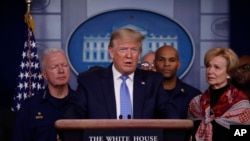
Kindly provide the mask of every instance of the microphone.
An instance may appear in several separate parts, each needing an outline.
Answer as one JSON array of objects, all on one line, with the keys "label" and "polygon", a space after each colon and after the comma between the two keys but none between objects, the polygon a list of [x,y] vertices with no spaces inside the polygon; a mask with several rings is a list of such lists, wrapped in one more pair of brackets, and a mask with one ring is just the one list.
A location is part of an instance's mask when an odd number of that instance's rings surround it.
[{"label": "microphone", "polygon": [[122,115],[119,115],[119,119],[123,119]]},{"label": "microphone", "polygon": [[126,117],[129,119],[131,119],[132,118],[130,114]]}]

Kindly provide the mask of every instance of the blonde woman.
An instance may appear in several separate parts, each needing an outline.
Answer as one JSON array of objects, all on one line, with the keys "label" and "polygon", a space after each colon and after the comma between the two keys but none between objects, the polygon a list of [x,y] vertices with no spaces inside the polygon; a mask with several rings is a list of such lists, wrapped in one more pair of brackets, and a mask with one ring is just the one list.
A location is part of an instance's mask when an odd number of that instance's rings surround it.
[{"label": "blonde woman", "polygon": [[250,124],[250,105],[247,97],[245,93],[237,88],[230,84],[230,80],[235,74],[237,70],[239,62],[237,55],[229,48],[223,48],[220,47],[216,48],[212,48],[205,54],[204,63],[206,67],[206,81],[210,86],[204,93],[193,98],[189,105],[189,110],[188,112],[189,118],[194,120],[196,124],[195,130],[193,136],[193,140],[202,141],[213,141],[230,140],[230,125],[241,124]]}]

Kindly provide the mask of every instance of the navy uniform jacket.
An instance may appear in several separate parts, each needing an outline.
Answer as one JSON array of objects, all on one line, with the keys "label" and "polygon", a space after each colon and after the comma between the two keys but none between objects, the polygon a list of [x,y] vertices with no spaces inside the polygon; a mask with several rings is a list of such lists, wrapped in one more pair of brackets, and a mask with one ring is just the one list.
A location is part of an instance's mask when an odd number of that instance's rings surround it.
[{"label": "navy uniform jacket", "polygon": [[182,119],[186,119],[187,117],[188,106],[193,97],[197,96],[197,95],[201,94],[201,91],[185,83],[178,79],[177,80],[177,84],[175,88],[171,90],[165,90],[170,96],[174,102],[177,107],[178,110]]},{"label": "navy uniform jacket", "polygon": [[54,124],[56,120],[61,118],[63,114],[67,104],[71,98],[70,97],[76,93],[73,91],[71,89],[69,93],[65,98],[61,99],[57,99],[51,96],[48,92],[49,92],[47,87],[44,92],[39,93],[23,102],[21,109],[18,111],[16,120],[15,125],[13,137],[14,141],[56,141],[57,135],[56,129],[54,125]]},{"label": "navy uniform jacket", "polygon": [[[64,118],[75,118],[98,119],[117,119],[114,86],[112,67],[112,64],[108,68],[104,68],[100,70],[90,71],[85,72],[81,73],[78,77],[78,86],[77,91],[78,95],[76,107],[72,106],[69,110],[66,111]],[[168,118],[179,118],[179,114],[176,112],[176,108],[173,103],[169,102],[170,98],[169,97],[164,90],[162,84],[163,78],[161,74],[156,72],[142,70],[137,68],[134,75],[133,90],[133,118],[138,119]]]},{"label": "navy uniform jacket", "polygon": [[[177,107],[178,113],[180,114],[180,118],[183,119],[187,119],[187,116],[188,106],[193,97],[197,96],[197,95],[201,94],[200,90],[197,89],[185,83],[178,79],[177,78],[177,83],[175,88],[171,90],[165,90],[167,94],[171,97],[172,101],[174,102]],[[172,139],[177,140],[181,141],[181,140],[185,141],[189,141],[190,139],[190,135],[191,135],[190,131],[185,132],[186,131],[182,132],[178,132],[176,133],[172,132],[172,136],[176,137]]]}]

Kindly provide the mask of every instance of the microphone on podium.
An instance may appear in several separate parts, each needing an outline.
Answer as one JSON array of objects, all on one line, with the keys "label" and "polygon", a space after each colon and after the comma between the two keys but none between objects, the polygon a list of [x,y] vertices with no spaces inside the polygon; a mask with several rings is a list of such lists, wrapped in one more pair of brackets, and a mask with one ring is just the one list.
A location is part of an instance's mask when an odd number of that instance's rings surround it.
[{"label": "microphone on podium", "polygon": [[126,117],[129,119],[131,119],[132,118],[130,114]]},{"label": "microphone on podium", "polygon": [[119,115],[119,119],[123,119],[123,116],[121,115]]}]

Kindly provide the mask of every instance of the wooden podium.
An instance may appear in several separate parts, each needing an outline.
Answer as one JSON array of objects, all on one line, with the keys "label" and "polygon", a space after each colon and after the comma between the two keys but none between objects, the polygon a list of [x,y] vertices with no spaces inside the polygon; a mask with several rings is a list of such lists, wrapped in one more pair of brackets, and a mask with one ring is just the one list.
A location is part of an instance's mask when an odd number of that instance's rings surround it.
[{"label": "wooden podium", "polygon": [[138,128],[144,128],[157,129],[176,130],[189,130],[193,128],[193,122],[192,120],[182,119],[138,119],[126,120],[106,119],[63,119],[61,120],[57,120],[55,123],[56,128],[59,129],[67,129],[72,130],[72,129],[76,130],[95,129],[122,129],[127,128],[125,129]]},{"label": "wooden podium", "polygon": [[77,131],[84,130],[83,141],[166,141],[166,138],[171,138],[167,140],[171,140],[174,138],[175,141],[177,141],[179,136],[183,141],[185,131],[190,131],[193,127],[193,121],[185,119],[186,120],[172,119],[131,119],[127,120],[107,119],[64,119],[55,121],[55,127],[60,130]]}]

